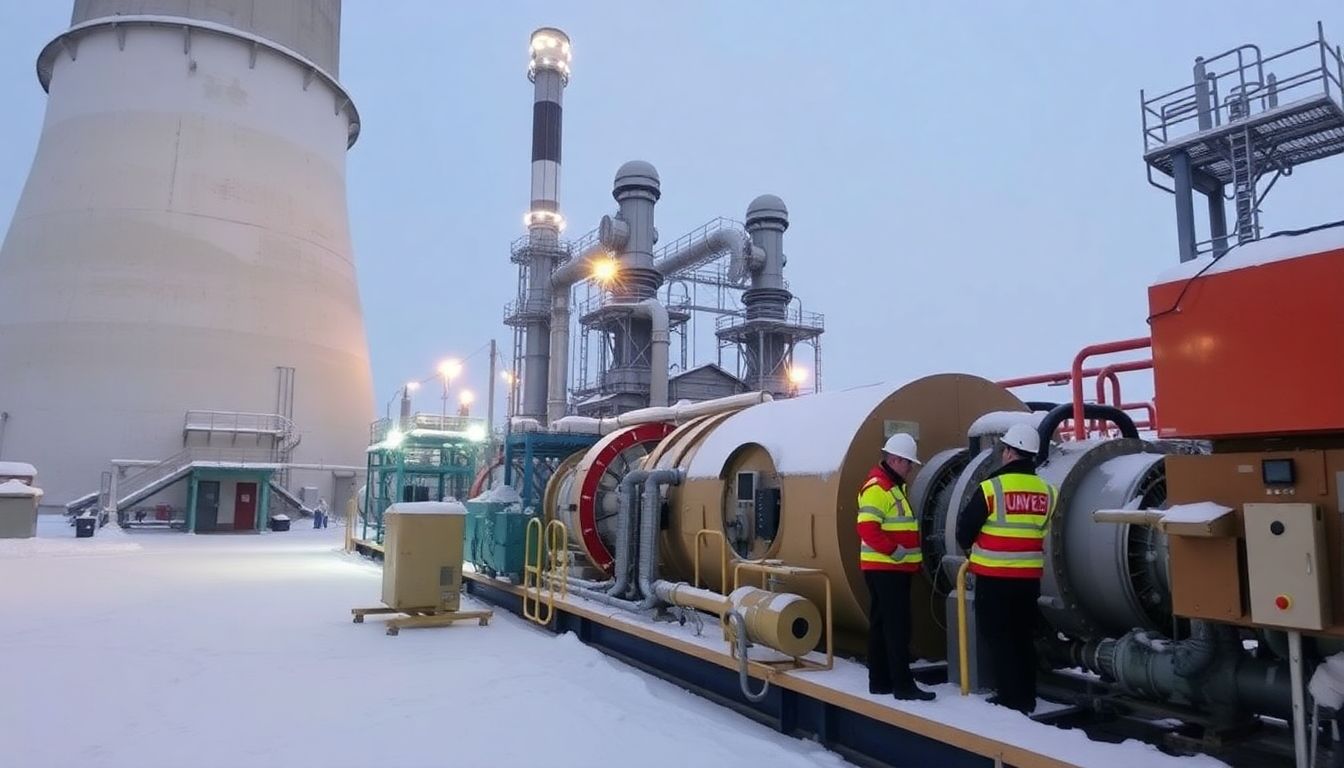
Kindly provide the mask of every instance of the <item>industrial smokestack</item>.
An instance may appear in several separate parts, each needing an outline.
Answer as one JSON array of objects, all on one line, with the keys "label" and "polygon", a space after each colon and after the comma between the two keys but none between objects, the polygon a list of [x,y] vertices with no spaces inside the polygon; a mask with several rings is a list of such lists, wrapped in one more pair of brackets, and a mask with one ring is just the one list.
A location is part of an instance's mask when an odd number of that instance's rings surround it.
[{"label": "industrial smokestack", "polygon": [[546,417],[548,390],[551,287],[550,278],[556,259],[563,254],[558,238],[565,223],[559,209],[563,91],[570,77],[571,47],[569,37],[559,29],[542,27],[531,35],[528,75],[534,86],[530,208],[525,220],[528,227],[528,242],[519,260],[527,273],[526,292],[515,319],[524,329],[524,355],[522,416],[540,420]]},{"label": "industrial smokestack", "polygon": [[361,465],[373,408],[371,379],[347,219],[345,180],[346,151],[358,135],[360,118],[338,80],[340,2],[330,0],[78,0],[71,26],[41,51],[36,69],[49,98],[40,143],[0,257],[0,409],[10,412],[6,453],[40,466],[49,503],[64,503],[96,488],[109,459],[164,459],[204,436],[190,435],[184,419],[189,409],[287,414],[277,395],[276,368],[292,368],[297,383],[292,416],[303,439],[298,452],[305,461]]}]

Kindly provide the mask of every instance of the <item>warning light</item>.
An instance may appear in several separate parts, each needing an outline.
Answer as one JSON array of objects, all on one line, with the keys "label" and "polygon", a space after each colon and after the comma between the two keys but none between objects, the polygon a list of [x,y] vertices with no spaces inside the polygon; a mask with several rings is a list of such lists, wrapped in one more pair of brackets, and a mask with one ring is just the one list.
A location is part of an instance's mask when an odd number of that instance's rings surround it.
[{"label": "warning light", "polygon": [[1288,610],[1291,606],[1292,603],[1291,598],[1286,595],[1278,595],[1275,599],[1275,604],[1278,609],[1283,610]]}]

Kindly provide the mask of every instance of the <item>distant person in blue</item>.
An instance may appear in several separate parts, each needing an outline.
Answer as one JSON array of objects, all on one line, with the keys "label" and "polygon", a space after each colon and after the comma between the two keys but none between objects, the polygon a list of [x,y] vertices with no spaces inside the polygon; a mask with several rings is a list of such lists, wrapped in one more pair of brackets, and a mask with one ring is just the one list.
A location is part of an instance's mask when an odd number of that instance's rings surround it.
[{"label": "distant person in blue", "polygon": [[324,497],[319,499],[319,503],[314,511],[314,529],[323,528],[328,527],[328,506]]}]

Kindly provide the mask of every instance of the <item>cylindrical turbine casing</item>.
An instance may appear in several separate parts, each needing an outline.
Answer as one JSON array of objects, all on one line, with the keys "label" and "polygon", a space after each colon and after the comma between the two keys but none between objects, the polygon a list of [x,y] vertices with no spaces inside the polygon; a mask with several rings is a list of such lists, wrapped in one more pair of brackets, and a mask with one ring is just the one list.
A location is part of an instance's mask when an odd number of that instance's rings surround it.
[{"label": "cylindrical turbine casing", "polygon": [[[363,466],[374,402],[347,218],[345,179],[346,150],[358,132],[358,116],[340,84],[302,53],[261,36],[270,22],[318,15],[331,21],[328,39],[313,31],[292,40],[335,60],[339,26],[339,3],[166,2],[149,10],[227,9],[205,21],[182,17],[122,15],[88,19],[55,39],[39,56],[38,72],[50,95],[39,147],[0,254],[0,407],[9,414],[4,456],[37,464],[48,503],[61,504],[96,489],[110,459],[162,459],[184,450],[184,416],[189,409],[271,413],[281,409],[277,367],[294,368],[293,417],[303,437],[293,461]],[[99,9],[84,1],[76,6],[76,20]],[[219,23],[228,16],[251,21],[237,29]]]}]

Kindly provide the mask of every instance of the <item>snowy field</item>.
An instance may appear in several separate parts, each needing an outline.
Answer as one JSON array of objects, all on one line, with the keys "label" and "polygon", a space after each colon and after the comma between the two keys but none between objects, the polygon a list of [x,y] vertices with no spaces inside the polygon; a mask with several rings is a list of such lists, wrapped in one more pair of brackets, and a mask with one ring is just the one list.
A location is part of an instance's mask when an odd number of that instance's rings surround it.
[{"label": "snowy field", "polygon": [[[300,528],[284,533],[205,535],[103,529],[94,539],[76,539],[62,518],[42,518],[37,540],[0,540],[0,724],[0,766],[172,766],[501,766],[735,766],[748,754],[752,763],[779,768],[850,765],[815,743],[789,738],[678,688],[608,659],[570,635],[556,637],[498,609],[487,628],[470,621],[451,628],[408,630],[389,638],[377,618],[353,625],[349,609],[379,605],[381,567],[341,550],[344,530]],[[938,702],[900,702],[868,695],[864,667],[838,659],[836,669],[813,679],[891,707],[1008,741],[1088,767],[1223,766],[1209,757],[1174,758],[1136,741],[1112,746],[1090,742],[1083,733],[1031,722],[942,684]],[[722,641],[664,624],[663,631],[720,651]]]},{"label": "snowy field", "polygon": [[133,766],[143,768],[198,766],[460,766],[740,765],[742,756],[772,768],[849,765],[814,743],[788,738],[673,686],[609,660],[570,635],[556,637],[499,610],[487,628],[470,621],[447,629],[404,630],[398,637],[385,636],[381,622],[351,623],[350,608],[379,604],[381,569],[340,551],[343,529],[298,529],[285,533],[197,536],[165,532],[126,533],[106,528],[93,539],[76,539],[63,519],[42,518],[38,540],[0,540],[0,682],[0,766]]}]

